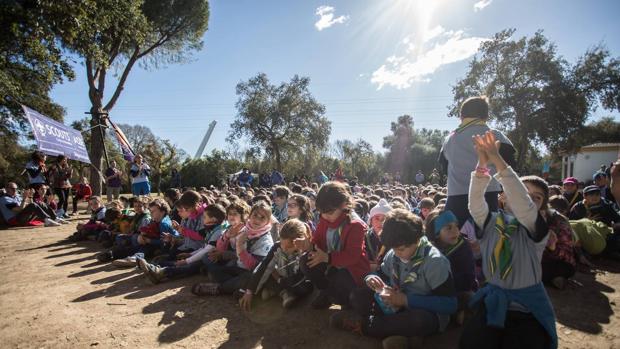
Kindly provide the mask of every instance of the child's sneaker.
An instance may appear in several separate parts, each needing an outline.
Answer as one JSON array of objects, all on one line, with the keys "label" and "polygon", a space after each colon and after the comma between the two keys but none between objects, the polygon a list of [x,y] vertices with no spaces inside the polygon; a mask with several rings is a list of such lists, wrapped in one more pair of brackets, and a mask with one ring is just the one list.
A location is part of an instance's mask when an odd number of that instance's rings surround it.
[{"label": "child's sneaker", "polygon": [[149,263],[143,258],[139,257],[136,258],[137,262],[137,267],[140,271],[145,272],[146,272],[148,268],[147,267]]},{"label": "child's sneaker", "polygon": [[158,266],[151,264],[147,263],[142,267],[146,269],[144,269],[144,273],[147,277],[151,283],[155,285],[159,283],[165,278],[164,270],[165,269]]},{"label": "child's sneaker", "polygon": [[281,299],[282,297],[282,306],[283,308],[288,309],[292,306],[297,299],[297,297],[286,290],[283,290],[280,294]]},{"label": "child's sneaker", "polygon": [[44,222],[44,226],[47,227],[54,227],[59,226],[62,224],[60,223],[55,221],[49,218],[46,218]]},{"label": "child's sneaker", "polygon": [[329,322],[329,326],[333,328],[349,331],[362,335],[362,317],[350,311],[339,311],[330,316]]},{"label": "child's sneaker", "polygon": [[112,261],[112,265],[116,266],[117,267],[124,268],[135,267],[137,262],[136,261],[136,257],[132,256],[130,256],[125,258]]},{"label": "child's sneaker", "polygon": [[70,224],[70,222],[65,220],[61,218],[57,218],[55,221],[58,223],[63,224]]}]

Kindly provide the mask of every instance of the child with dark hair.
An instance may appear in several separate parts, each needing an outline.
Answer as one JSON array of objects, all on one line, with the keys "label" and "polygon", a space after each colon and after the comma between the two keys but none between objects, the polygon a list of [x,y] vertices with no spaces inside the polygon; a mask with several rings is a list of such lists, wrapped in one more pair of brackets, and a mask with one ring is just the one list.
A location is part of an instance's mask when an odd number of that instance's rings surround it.
[{"label": "child with dark hair", "polygon": [[425,229],[427,237],[450,262],[451,270],[458,301],[458,311],[455,318],[457,324],[462,325],[464,321],[466,309],[473,293],[477,288],[475,269],[475,259],[469,242],[464,235],[462,235],[458,227],[458,220],[454,214],[450,211],[445,211],[435,210],[429,214],[425,222]]},{"label": "child with dark hair", "polygon": [[287,205],[287,221],[291,219],[298,219],[308,225],[312,233],[316,229],[316,225],[314,223],[309,201],[304,195],[298,194],[293,194],[288,198]]},{"label": "child with dark hair", "polygon": [[566,217],[568,217],[570,209],[569,203],[567,199],[562,195],[554,195],[549,198],[549,203],[550,207]]},{"label": "child with dark hair", "polygon": [[204,238],[199,232],[203,226],[204,217],[207,206],[202,197],[199,193],[193,190],[189,190],[182,194],[180,198],[176,203],[179,215],[182,219],[180,223],[176,221],[172,221],[173,226],[183,237],[183,241],[178,247],[176,241],[172,241],[173,247],[170,252],[170,259],[173,260],[177,259],[177,254],[182,253],[189,253],[204,247],[205,243]]},{"label": "child with dark hair", "polygon": [[330,319],[330,326],[384,339],[384,347],[408,347],[409,336],[418,339],[443,331],[448,324],[450,315],[456,311],[457,302],[448,259],[424,237],[422,220],[411,212],[401,209],[395,209],[387,214],[381,238],[382,242],[388,251],[378,271],[369,275],[365,278],[366,287],[355,290],[350,297],[354,312],[342,311],[334,314]]},{"label": "child with dark hair", "polygon": [[300,220],[294,218],[288,220],[283,226],[280,233],[280,241],[275,243],[265,258],[253,272],[243,296],[239,301],[241,308],[246,311],[250,310],[252,300],[255,295],[260,295],[264,301],[276,294],[280,296],[283,308],[290,308],[297,300],[310,294],[313,289],[312,283],[305,277],[300,268],[300,257],[303,252],[295,246],[295,240],[311,240],[311,231],[307,224]]},{"label": "child with dark hair", "polygon": [[415,213],[418,214],[424,221],[428,215],[435,207],[435,203],[433,199],[429,197],[427,197],[421,200],[420,201],[418,207]]},{"label": "child with dark hair", "polygon": [[287,200],[291,193],[287,186],[277,186],[273,193],[273,201],[274,199],[272,210],[274,215],[279,223],[284,223],[288,217],[287,212]]},{"label": "child with dark hair", "polygon": [[[505,161],[514,167],[515,162],[514,158],[515,150],[509,139],[501,132],[490,128],[486,123],[489,116],[489,108],[487,99],[483,96],[469,98],[462,103],[460,110],[461,125],[445,139],[439,157],[439,161],[444,172],[448,177],[447,189],[448,187],[446,210],[452,211],[457,217],[461,228],[470,215],[467,209],[469,184],[471,171],[475,170],[477,158],[475,150],[471,143],[472,136],[481,135],[488,131],[492,132],[500,143],[499,152]],[[501,189],[500,184],[493,178],[485,191],[485,199],[489,205],[490,212],[498,211],[498,201],[497,196]],[[491,174],[495,173],[496,169],[490,168]]]},{"label": "child with dark hair", "polygon": [[[483,135],[473,137],[478,159],[476,170],[471,173],[469,209],[476,226],[476,236],[480,244],[484,273],[487,283],[474,296],[470,304],[477,307],[476,313],[465,325],[460,340],[460,348],[493,348],[504,347],[527,348],[558,347],[554,311],[542,282],[541,260],[550,231],[546,222],[548,195],[547,183],[542,178],[531,176],[520,179],[499,153],[500,144],[495,139],[494,132],[488,131]],[[506,205],[512,214],[502,211],[492,213],[484,197],[491,179],[488,163],[493,164],[497,170],[495,177],[502,185],[506,199]]]},{"label": "child with dark hair", "polygon": [[316,207],[321,213],[321,218],[311,242],[307,241],[300,248],[309,253],[302,258],[302,270],[305,274],[319,290],[319,294],[311,304],[314,309],[325,309],[334,303],[345,306],[349,305],[349,295],[353,289],[363,284],[363,278],[370,270],[369,262],[365,252],[364,239],[367,228],[365,224],[352,209],[352,199],[344,183],[338,182],[327,182],[321,188],[317,196]]},{"label": "child with dark hair", "polygon": [[192,288],[192,292],[197,295],[206,295],[233,294],[238,298],[242,295],[238,292],[245,287],[251,275],[251,271],[266,257],[273,245],[273,240],[270,232],[272,228],[271,215],[272,217],[271,207],[263,201],[260,201],[251,208],[248,220],[239,234],[234,236],[235,250],[237,257],[236,265],[232,266],[224,266],[217,264],[209,264],[208,269],[209,277],[213,282],[197,284]]},{"label": "child with dark hair", "polygon": [[176,188],[168,188],[164,193],[164,198],[166,202],[167,202],[171,209],[170,216],[171,220],[179,222],[183,219],[178,215],[178,210],[176,206],[176,202],[180,199],[181,195],[180,191]]},{"label": "child with dark hair", "polygon": [[183,277],[192,275],[198,273],[202,266],[202,258],[211,251],[215,249],[216,243],[227,226],[224,222],[226,215],[225,209],[221,205],[215,204],[206,207],[203,216],[203,227],[199,232],[205,242],[205,246],[192,252],[186,258],[177,260],[166,260],[151,264],[140,258],[138,260],[141,269],[145,275],[153,284],[157,284],[166,278]]}]

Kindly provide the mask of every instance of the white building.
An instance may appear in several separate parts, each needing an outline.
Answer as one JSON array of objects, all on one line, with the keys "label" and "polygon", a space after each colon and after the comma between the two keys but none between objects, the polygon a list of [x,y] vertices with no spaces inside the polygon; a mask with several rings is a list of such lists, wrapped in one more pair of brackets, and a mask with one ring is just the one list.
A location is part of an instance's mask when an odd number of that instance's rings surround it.
[{"label": "white building", "polygon": [[609,165],[620,158],[620,143],[598,143],[582,147],[576,154],[566,155],[562,156],[562,178],[570,177],[574,177],[581,181],[585,182],[592,179],[593,174],[600,169],[601,165]]}]

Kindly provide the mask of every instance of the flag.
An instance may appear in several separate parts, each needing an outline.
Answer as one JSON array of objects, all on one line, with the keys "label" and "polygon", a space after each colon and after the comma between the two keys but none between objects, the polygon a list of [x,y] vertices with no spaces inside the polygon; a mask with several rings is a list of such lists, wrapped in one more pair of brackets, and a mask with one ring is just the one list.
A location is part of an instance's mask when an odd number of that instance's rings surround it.
[{"label": "flag", "polygon": [[127,138],[124,134],[121,129],[110,120],[107,120],[111,126],[113,130],[120,145],[123,155],[124,159],[128,161],[133,162],[135,154],[131,147]]}]

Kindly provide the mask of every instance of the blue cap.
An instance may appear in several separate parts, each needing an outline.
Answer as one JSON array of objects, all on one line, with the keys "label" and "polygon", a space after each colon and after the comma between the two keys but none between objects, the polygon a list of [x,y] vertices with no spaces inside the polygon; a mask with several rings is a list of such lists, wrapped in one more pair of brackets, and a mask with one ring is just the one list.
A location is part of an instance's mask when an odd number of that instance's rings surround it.
[{"label": "blue cap", "polygon": [[593,180],[595,180],[600,177],[602,176],[607,177],[606,173],[602,171],[599,171],[595,172],[593,176]]}]

